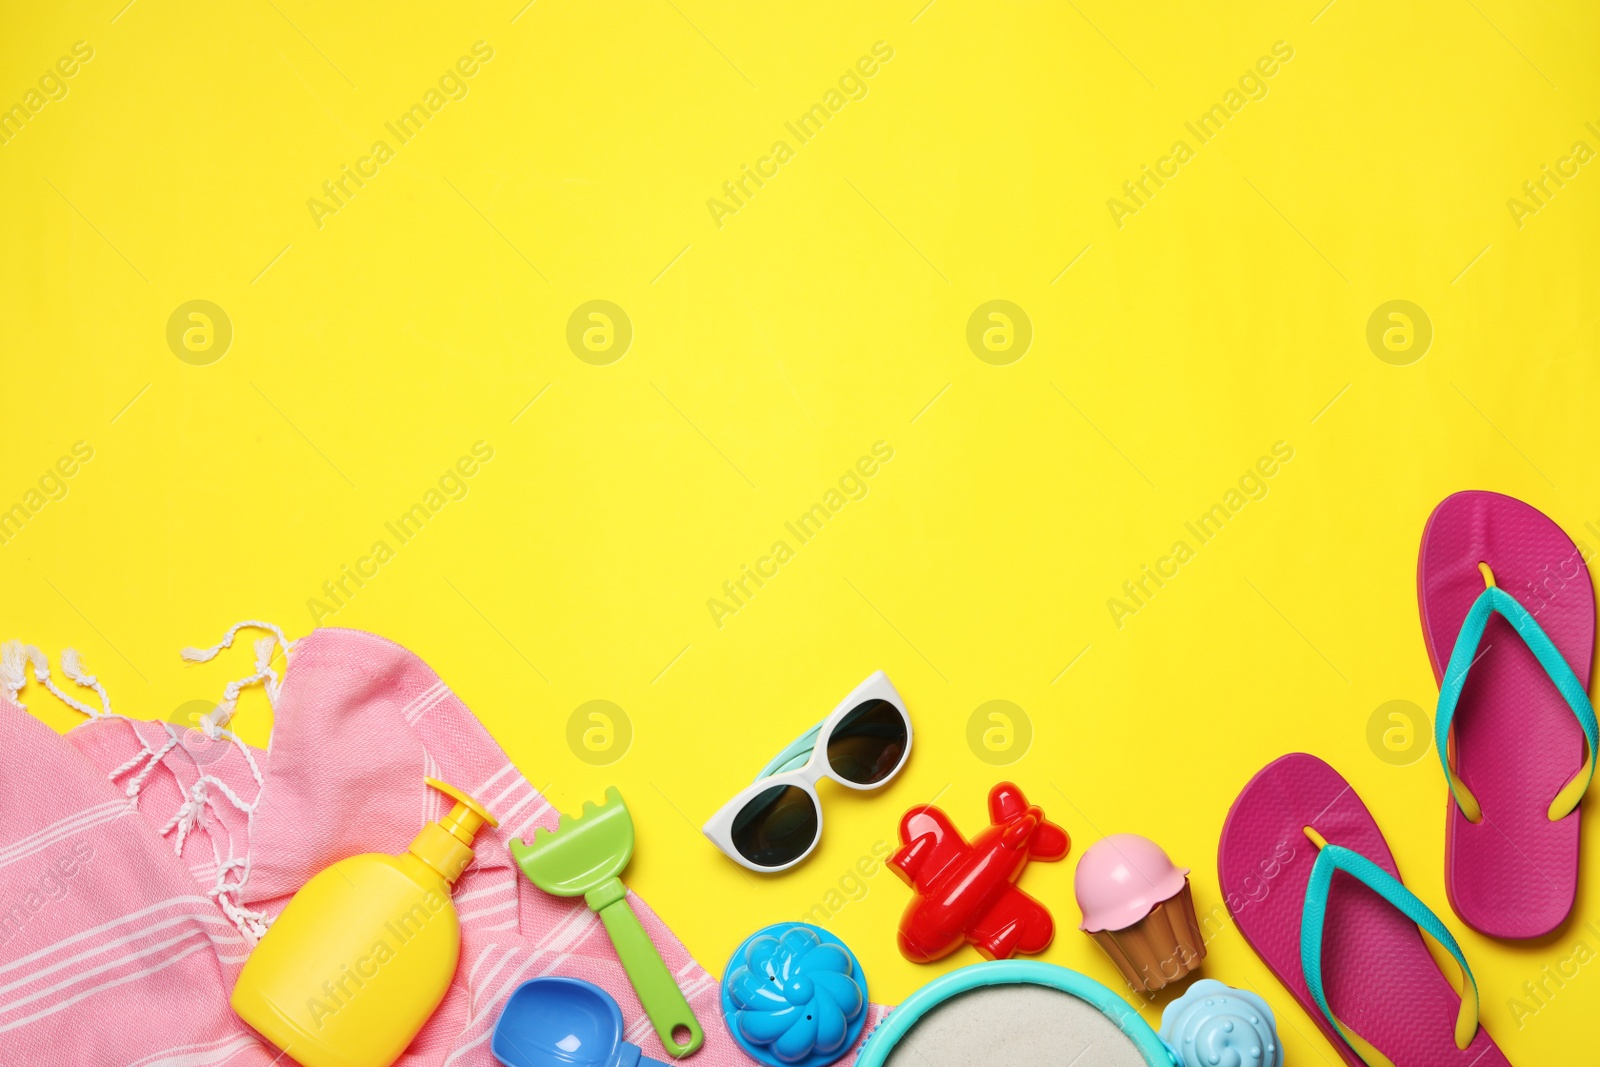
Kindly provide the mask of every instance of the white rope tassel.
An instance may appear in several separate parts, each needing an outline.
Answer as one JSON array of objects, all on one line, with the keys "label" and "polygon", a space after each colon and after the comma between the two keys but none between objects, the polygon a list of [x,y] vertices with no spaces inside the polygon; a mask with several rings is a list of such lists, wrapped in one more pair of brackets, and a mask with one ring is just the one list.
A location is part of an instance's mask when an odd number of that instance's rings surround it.
[{"label": "white rope tassel", "polygon": [[274,634],[286,655],[292,649],[292,643],[278,626],[269,622],[254,620],[246,620],[236,623],[227,630],[222,640],[217,644],[203,650],[192,647],[185,647],[180,654],[188,662],[207,662],[216,657],[222,651],[230,647],[238,631],[245,628],[253,628],[267,630]]},{"label": "white rope tassel", "polygon": [[255,670],[251,675],[228,684],[218,705],[199,719],[199,725],[208,737],[214,740],[220,736],[219,729],[230,720],[236,711],[238,697],[243,688],[262,682],[269,702],[275,708],[279,691],[279,674],[270,666],[279,645],[287,656],[293,644],[277,625],[257,620],[245,620],[232,625],[219,643],[207,649],[185,648],[179,653],[186,661],[196,663],[209,661],[231,646],[240,629],[253,628],[268,630],[273,636],[259,638],[255,644]]},{"label": "white rope tassel", "polygon": [[108,778],[114,782],[119,776],[136,766],[143,760],[149,759],[141,771],[129,782],[125,792],[135,806],[143,786],[156,767],[160,765],[165,755],[179,744],[179,738],[170,725],[167,726],[168,740],[159,750],[151,750],[146,746],[130,760],[109,774]]},{"label": "white rope tassel", "polygon": [[[226,915],[254,947],[264,935],[273,920],[263,912],[244,907],[231,897],[237,895],[248,878],[248,865],[246,861],[235,858],[220,864],[217,869],[216,882],[207,894],[215,899]],[[243,873],[238,883],[227,883],[226,877],[230,870],[240,869]]]},{"label": "white rope tassel", "polygon": [[[205,649],[190,647],[181,650],[182,659],[191,663],[209,662],[231,646],[240,629],[252,628],[270,633],[256,640],[253,674],[229,683],[216,707],[198,719],[200,728],[210,740],[225,739],[233,743],[244,759],[257,786],[256,798],[247,805],[221,778],[202,774],[189,789],[183,803],[162,831],[163,835],[176,829],[175,851],[180,855],[191,829],[204,828],[206,805],[216,809],[218,827],[228,829],[217,794],[245,816],[245,842],[252,839],[254,819],[265,781],[250,748],[224,726],[234,714],[243,688],[262,682],[269,703],[276,708],[281,676],[270,666],[278,648],[287,656],[294,645],[277,625],[259,620],[245,620],[232,625],[217,644]],[[208,892],[228,918],[252,946],[262,938],[273,920],[267,914],[243,906],[238,899],[250,877],[250,858],[233,858],[232,832],[227,833],[229,858],[223,862],[218,851],[217,834],[213,828],[207,832],[217,864],[215,882]],[[174,733],[171,742],[141,772],[141,779],[178,740]],[[230,871],[238,871],[236,882],[226,880]]]},{"label": "white rope tassel", "polygon": [[278,675],[269,665],[275,653],[275,643],[273,637],[263,637],[256,642],[255,649],[256,655],[255,672],[244,678],[230,682],[225,688],[222,700],[211,711],[200,717],[199,724],[209,738],[216,740],[220,735],[220,727],[227,723],[235,713],[239,696],[243,688],[263,682],[270,703],[275,707]]},{"label": "white rope tassel", "polygon": [[194,783],[182,805],[160,832],[164,836],[175,828],[178,830],[175,846],[175,854],[181,856],[184,843],[190,830],[199,825],[203,817],[205,804],[209,798],[207,794],[206,779],[202,778]]},{"label": "white rope tassel", "polygon": [[23,644],[15,639],[0,643],[0,689],[4,690],[5,697],[20,708],[27,707],[19,699],[20,690],[26,685],[25,665],[26,657]]},{"label": "white rope tassel", "polygon": [[137,753],[123,764],[108,773],[108,780],[114,783],[122,776],[143,764],[142,768],[126,787],[125,792],[133,806],[137,806],[137,801],[143,786],[150,775],[166,754],[179,744],[179,736],[170,724],[163,724],[168,737],[164,745],[159,750],[152,750],[146,742]]},{"label": "white rope tassel", "polygon": [[[64,703],[92,719],[100,718],[103,712],[79,701],[70,696],[56,685],[51,676],[47,658],[43,652],[35,646],[28,645],[23,648],[24,654],[33,667],[35,679],[54,695]],[[67,650],[77,661],[77,654],[71,650]],[[103,695],[104,691],[96,684],[95,688]]]},{"label": "white rope tassel", "polygon": [[100,698],[102,715],[112,714],[112,709],[108,694],[104,687],[94,675],[88,673],[84,666],[81,654],[76,649],[68,648],[62,652],[61,662],[63,673],[78,685],[95,691]]},{"label": "white rope tassel", "polygon": [[[190,788],[184,801],[174,815],[160,831],[163,836],[175,829],[179,832],[174,851],[181,856],[183,844],[189,832],[203,822],[204,808],[208,804],[215,808],[218,804],[209,789],[214,785],[229,803],[245,815],[248,823],[253,819],[255,805],[246,803],[222,780],[210,775],[204,775],[197,779]],[[222,821],[219,813],[218,822]]]},{"label": "white rope tassel", "polygon": [[270,666],[274,655],[274,641],[265,637],[258,640],[255,647],[256,655],[256,673],[263,681],[263,687],[271,707],[275,710],[281,686],[279,674]]}]

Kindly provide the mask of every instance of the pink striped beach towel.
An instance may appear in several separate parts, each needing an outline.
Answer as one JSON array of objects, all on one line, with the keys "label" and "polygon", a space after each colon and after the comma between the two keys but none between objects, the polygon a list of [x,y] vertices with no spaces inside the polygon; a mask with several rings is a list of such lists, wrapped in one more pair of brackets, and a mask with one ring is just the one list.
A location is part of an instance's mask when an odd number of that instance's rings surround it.
[{"label": "pink striped beach towel", "polygon": [[[63,674],[98,695],[98,705],[75,699],[55,683],[39,650],[12,642],[0,650],[0,1026],[0,1064],[129,1065],[133,1067],[261,1067],[286,1061],[231,1012],[227,998],[252,947],[299,886],[328,864],[357,853],[402,851],[425,821],[441,817],[449,802],[421,782],[426,774],[457,784],[484,801],[500,820],[500,829],[479,832],[475,860],[457,883],[454,897],[462,925],[462,961],[444,1002],[399,1063],[412,1067],[492,1067],[489,1033],[508,994],[524,979],[551,974],[587,979],[609,990],[622,1008],[629,1040],[657,1059],[667,1059],[597,919],[581,901],[546,897],[517,872],[505,844],[558,817],[451,690],[415,655],[390,641],[359,631],[321,628],[291,644],[274,626],[241,622],[212,650],[184,650],[186,659],[207,660],[229,646],[243,625],[271,631],[256,643],[256,671],[234,684],[196,730],[114,714],[104,690],[70,649],[62,658]],[[707,1035],[692,1067],[751,1065],[722,1022],[719,985],[636,895],[628,900],[681,984]],[[242,685],[265,684],[276,720],[269,751],[251,750],[224,728]],[[62,738],[22,710],[17,697],[30,664],[38,682],[89,716]],[[288,653],[281,684],[271,665],[278,646]],[[873,1004],[867,1033],[887,1010]]]}]

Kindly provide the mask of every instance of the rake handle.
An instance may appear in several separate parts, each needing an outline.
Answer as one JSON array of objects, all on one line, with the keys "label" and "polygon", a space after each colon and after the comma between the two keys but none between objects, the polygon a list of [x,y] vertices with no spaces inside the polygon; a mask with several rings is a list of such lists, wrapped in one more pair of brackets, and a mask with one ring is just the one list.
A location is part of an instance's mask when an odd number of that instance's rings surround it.
[{"label": "rake handle", "polygon": [[[626,900],[626,887],[615,877],[584,895],[588,906],[600,916],[633,987],[664,1047],[675,1058],[688,1056],[703,1044],[704,1034],[687,1001],[656,948]],[[674,1031],[681,1027],[690,1033],[689,1041],[681,1043],[674,1038]]]}]

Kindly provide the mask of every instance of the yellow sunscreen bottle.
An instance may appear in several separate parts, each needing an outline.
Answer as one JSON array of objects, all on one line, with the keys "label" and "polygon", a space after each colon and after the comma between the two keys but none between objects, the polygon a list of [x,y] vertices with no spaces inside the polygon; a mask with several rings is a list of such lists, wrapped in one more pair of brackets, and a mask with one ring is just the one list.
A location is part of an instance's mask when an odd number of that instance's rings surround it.
[{"label": "yellow sunscreen bottle", "polygon": [[292,899],[251,954],[232,993],[231,1004],[238,1015],[304,1067],[386,1067],[397,1060],[443,999],[457,967],[460,944],[459,922],[451,896],[452,886],[473,857],[472,841],[481,824],[499,825],[479,802],[447,784],[428,777],[427,782],[458,801],[445,819],[425,825],[405,853],[363,854],[337,862],[316,875]]}]

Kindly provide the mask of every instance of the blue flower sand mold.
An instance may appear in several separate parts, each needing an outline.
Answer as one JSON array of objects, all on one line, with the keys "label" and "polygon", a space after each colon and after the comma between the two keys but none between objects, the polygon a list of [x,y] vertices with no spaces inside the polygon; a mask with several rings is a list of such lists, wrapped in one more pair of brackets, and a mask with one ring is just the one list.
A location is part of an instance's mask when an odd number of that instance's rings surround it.
[{"label": "blue flower sand mold", "polygon": [[1001,960],[975,964],[943,975],[916,991],[885,1017],[868,1039],[855,1063],[860,1067],[1054,1067],[1072,1063],[1077,1067],[1179,1067],[1177,1058],[1132,1006],[1105,986],[1077,972],[1040,961]]},{"label": "blue flower sand mold", "polygon": [[1168,1004],[1162,1014],[1160,1036],[1179,1057],[1185,1067],[1284,1067],[1284,1053],[1270,1008],[1260,996],[1248,991],[1235,989],[1213,979],[1202,979],[1192,984],[1182,996]]},{"label": "blue flower sand mold", "polygon": [[789,922],[766,927],[745,939],[730,959],[722,986],[722,1008],[732,1035],[746,1053],[771,1067],[823,1067],[839,1059],[856,1043],[867,1018],[867,985],[858,960],[841,940],[825,930],[807,923]]}]

